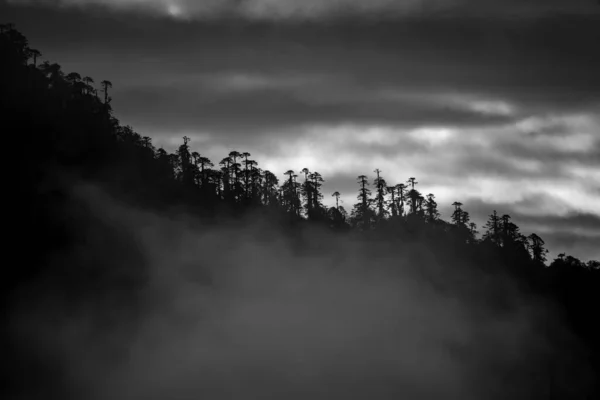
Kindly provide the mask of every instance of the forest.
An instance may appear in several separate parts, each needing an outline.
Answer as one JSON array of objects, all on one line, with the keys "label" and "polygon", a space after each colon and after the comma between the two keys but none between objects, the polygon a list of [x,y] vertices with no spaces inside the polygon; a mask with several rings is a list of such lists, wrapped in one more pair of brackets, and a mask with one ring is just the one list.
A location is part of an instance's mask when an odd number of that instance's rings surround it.
[{"label": "forest", "polygon": [[[600,325],[598,321],[600,298],[600,262],[562,253],[554,260],[548,260],[544,240],[534,232],[522,232],[515,221],[501,210],[491,210],[485,226],[477,227],[458,198],[451,216],[439,215],[435,194],[419,191],[425,184],[412,177],[399,184],[387,182],[379,169],[357,177],[357,203],[347,210],[339,204],[340,192],[323,193],[324,176],[309,169],[278,171],[263,170],[244,149],[232,150],[219,161],[206,158],[186,136],[173,154],[154,146],[151,138],[136,132],[132,126],[123,126],[113,114],[110,81],[61,70],[60,64],[42,60],[42,52],[31,47],[27,38],[10,23],[0,25],[0,118],[6,150],[10,152],[5,195],[9,225],[2,285],[8,327],[17,314],[40,308],[48,297],[60,292],[68,316],[92,309],[100,313],[116,305],[128,316],[104,316],[106,324],[134,318],[141,311],[138,288],[146,284],[149,275],[145,256],[133,237],[73,195],[73,186],[92,184],[127,208],[156,215],[189,216],[199,231],[254,224],[260,227],[260,235],[283,238],[286,243],[294,242],[296,257],[322,256],[353,245],[369,251],[359,256],[363,267],[376,269],[379,257],[420,265],[428,263],[445,264],[433,282],[455,282],[468,275],[468,282],[458,283],[460,299],[485,302],[489,309],[499,313],[517,307],[505,286],[483,286],[489,277],[517,288],[519,292],[551,304],[554,320],[561,320],[575,339],[573,350],[589,367],[586,383],[571,381],[569,362],[555,367],[555,373],[565,379],[539,398],[596,398],[600,393],[597,377],[600,371]],[[51,359],[35,352],[14,332],[6,329],[4,342],[10,350],[4,359],[11,398],[60,398],[81,398],[65,389]],[[19,397],[33,381],[39,382],[37,392]],[[335,200],[335,207],[324,206],[324,198]],[[538,398],[514,391],[515,398]],[[535,393],[541,393],[539,386],[527,383]],[[483,294],[473,289],[481,282]],[[225,251],[221,245],[214,247],[214,252]],[[209,248],[201,256],[212,258]],[[106,261],[113,254],[119,262]]]}]

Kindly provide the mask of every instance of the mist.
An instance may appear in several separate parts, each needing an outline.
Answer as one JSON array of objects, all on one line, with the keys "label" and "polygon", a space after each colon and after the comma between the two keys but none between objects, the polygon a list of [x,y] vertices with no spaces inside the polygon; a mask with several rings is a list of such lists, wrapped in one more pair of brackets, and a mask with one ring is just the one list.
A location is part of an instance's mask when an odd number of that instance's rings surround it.
[{"label": "mist", "polygon": [[[409,254],[400,254],[391,243],[366,241],[355,235],[338,235],[313,227],[291,232],[258,216],[211,225],[179,209],[155,213],[118,200],[96,184],[73,184],[72,195],[76,204],[90,211],[98,219],[82,231],[85,245],[55,257],[54,262],[96,266],[93,279],[109,281],[105,290],[89,291],[75,302],[44,281],[24,289],[21,297],[29,299],[14,315],[11,329],[20,335],[23,346],[51,365],[53,385],[61,386],[68,397],[92,399],[333,399],[342,398],[465,399],[548,398],[550,392],[576,395],[591,383],[591,372],[573,336],[568,332],[553,304],[520,292],[508,276],[444,263],[416,244]],[[125,289],[114,283],[127,275],[141,277]],[[141,254],[142,270],[130,253]],[[29,385],[28,391],[47,390],[44,386]],[[123,243],[122,250],[110,242]]]}]

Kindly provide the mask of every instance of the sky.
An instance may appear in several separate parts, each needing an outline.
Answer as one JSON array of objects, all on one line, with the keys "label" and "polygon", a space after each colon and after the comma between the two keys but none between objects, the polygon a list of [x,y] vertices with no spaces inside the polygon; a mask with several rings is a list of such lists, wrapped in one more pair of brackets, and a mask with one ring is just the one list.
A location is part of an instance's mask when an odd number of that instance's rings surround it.
[{"label": "sky", "polygon": [[583,260],[600,258],[600,53],[595,47],[600,41],[600,2],[596,0],[370,0],[145,0],[4,0],[0,5],[1,20],[13,23],[48,60],[60,63],[65,71],[112,81],[115,116],[144,136],[152,136],[154,144],[173,151],[188,135],[192,149],[218,163],[230,150],[249,151],[262,168],[271,170],[282,180],[284,171],[308,168],[324,175],[326,203],[333,204],[332,192],[340,191],[347,211],[356,201],[358,174],[374,179],[376,167],[391,186],[416,176],[422,194],[434,193],[444,219],[449,219],[453,202],[460,201],[480,229],[493,209],[510,215],[524,234],[535,232],[545,240],[552,258],[564,251]]}]

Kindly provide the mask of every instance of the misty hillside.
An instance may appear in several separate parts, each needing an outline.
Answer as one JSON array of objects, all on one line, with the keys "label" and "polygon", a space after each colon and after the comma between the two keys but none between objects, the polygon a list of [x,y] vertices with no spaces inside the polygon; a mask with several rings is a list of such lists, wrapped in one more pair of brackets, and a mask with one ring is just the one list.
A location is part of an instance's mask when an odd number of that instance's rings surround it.
[{"label": "misty hillside", "polygon": [[233,150],[221,160],[208,160],[187,136],[174,154],[153,146],[152,139],[124,126],[112,115],[110,77],[83,77],[46,60],[12,24],[0,25],[0,123],[9,155],[6,190],[8,229],[2,288],[7,311],[4,334],[7,399],[239,399],[403,398],[412,399],[591,399],[600,394],[600,326],[597,322],[600,299],[600,262],[563,254],[549,261],[543,238],[533,232],[521,232],[516,221],[500,210],[490,210],[487,225],[478,227],[470,220],[468,207],[457,201],[452,215],[440,215],[434,194],[420,191],[428,184],[410,176],[404,183],[387,182],[381,173],[357,176],[355,205],[326,207],[324,198],[339,200],[340,193],[323,193],[324,176],[312,170],[264,171],[244,149]]}]

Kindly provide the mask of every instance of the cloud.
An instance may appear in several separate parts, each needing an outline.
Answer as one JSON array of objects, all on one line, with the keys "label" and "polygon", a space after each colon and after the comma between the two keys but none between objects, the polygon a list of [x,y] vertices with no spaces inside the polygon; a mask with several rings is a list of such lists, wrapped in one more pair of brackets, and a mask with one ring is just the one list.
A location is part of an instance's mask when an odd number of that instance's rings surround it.
[{"label": "cloud", "polygon": [[543,1],[539,0],[524,2],[513,0],[508,1],[490,0],[371,0],[367,2],[356,0],[8,0],[11,4],[40,4],[77,7],[100,5],[116,10],[137,10],[184,19],[235,16],[252,19],[268,20],[279,19],[319,19],[353,15],[404,16],[435,14],[446,15],[500,15],[537,16],[544,13],[574,13],[583,14],[597,11],[597,4],[584,0],[565,2],[559,0]]},{"label": "cloud", "polygon": [[[115,106],[136,126],[151,126],[156,130],[162,129],[191,130],[196,128],[217,133],[221,136],[254,134],[254,136],[276,131],[284,133],[291,128],[308,125],[371,124],[391,124],[407,127],[417,127],[425,125],[468,126],[479,126],[504,123],[512,119],[503,115],[491,115],[460,105],[445,104],[440,102],[411,99],[410,95],[392,100],[380,99],[377,95],[359,87],[353,88],[351,84],[338,84],[333,80],[319,84],[305,84],[294,88],[293,81],[275,88],[275,82],[246,80],[237,82],[232,80],[215,90],[205,86],[196,86],[191,83],[156,87],[149,86],[115,90]],[[148,120],[148,115],[155,115],[152,121]]]},{"label": "cloud", "polygon": [[[185,214],[156,214],[130,208],[91,184],[75,184],[74,197],[88,206],[99,223],[86,227],[90,235],[81,251],[56,261],[77,265],[79,270],[93,260],[131,267],[128,252],[137,251],[143,255],[146,279],[136,287],[133,304],[119,302],[117,293],[87,293],[90,298],[67,308],[52,290],[38,292],[30,307],[13,319],[13,328],[18,326],[21,341],[37,352],[55,360],[55,371],[63,372],[57,382],[84,398],[105,399],[206,397],[214,399],[261,398],[315,399],[357,397],[431,399],[528,398],[548,388],[547,366],[555,368],[551,389],[574,395],[588,383],[589,371],[573,337],[554,315],[552,306],[521,292],[501,272],[491,278],[475,268],[441,264],[414,243],[409,251],[423,255],[417,265],[406,253],[394,254],[385,245],[367,244],[318,230],[302,231],[291,237],[263,220],[236,221],[233,226],[210,227]],[[119,252],[105,252],[113,239],[98,226],[104,224],[134,245]],[[103,277],[110,269],[104,268],[97,272]]]},{"label": "cloud", "polygon": [[[181,86],[189,91],[211,90],[204,83],[213,78],[213,86],[230,87],[244,85],[248,89],[278,89],[293,92],[298,85],[282,85],[282,80],[296,78],[318,79],[308,83],[307,90],[324,85],[318,96],[332,94],[347,98],[378,95],[380,103],[398,98],[415,102],[444,100],[451,109],[463,108],[492,117],[508,117],[521,112],[544,113],[598,110],[600,55],[592,50],[599,37],[600,14],[571,15],[558,18],[545,17],[535,21],[505,20],[493,14],[482,21],[466,18],[440,19],[426,17],[404,21],[386,20],[372,22],[357,20],[340,20],[323,24],[315,22],[284,24],[230,20],[215,22],[206,21],[187,24],[137,17],[108,16],[103,12],[87,13],[68,9],[61,11],[33,8],[19,16],[14,7],[6,11],[7,18],[18,19],[17,24],[48,57],[71,69],[88,69],[89,74],[106,76],[119,88],[135,90],[138,86],[163,87],[168,85],[181,95]],[[43,33],[52,30],[52,37]]]}]

